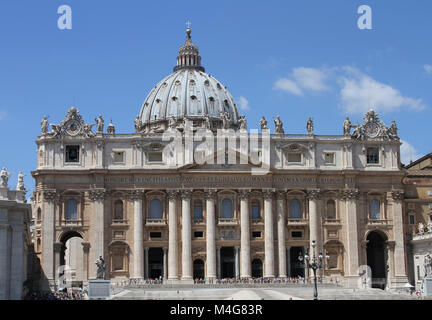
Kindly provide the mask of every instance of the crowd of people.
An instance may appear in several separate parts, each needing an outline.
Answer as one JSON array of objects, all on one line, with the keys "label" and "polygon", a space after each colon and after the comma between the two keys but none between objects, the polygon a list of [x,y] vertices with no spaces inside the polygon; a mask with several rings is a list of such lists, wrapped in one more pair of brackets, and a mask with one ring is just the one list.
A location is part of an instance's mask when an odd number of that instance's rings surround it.
[{"label": "crowd of people", "polygon": [[88,293],[84,290],[70,291],[64,290],[60,290],[56,292],[35,292],[37,291],[29,292],[24,298],[24,300],[85,300]]}]

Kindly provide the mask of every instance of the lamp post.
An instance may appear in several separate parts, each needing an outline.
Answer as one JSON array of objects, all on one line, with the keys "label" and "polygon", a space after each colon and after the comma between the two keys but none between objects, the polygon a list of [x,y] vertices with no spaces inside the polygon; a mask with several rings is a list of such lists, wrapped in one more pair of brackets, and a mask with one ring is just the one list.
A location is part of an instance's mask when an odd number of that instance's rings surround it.
[{"label": "lamp post", "polygon": [[[314,239],[312,242],[313,253],[312,260],[307,253],[306,253],[304,257],[300,254],[298,258],[300,262],[304,261],[304,265],[308,267],[308,268],[312,268],[314,276],[314,300],[318,300],[317,282],[317,278],[316,271],[319,269],[324,268],[323,260],[323,256],[321,252],[319,254],[317,259],[315,252],[316,245],[316,241]],[[326,261],[328,261],[330,257],[327,253],[325,257]]]}]

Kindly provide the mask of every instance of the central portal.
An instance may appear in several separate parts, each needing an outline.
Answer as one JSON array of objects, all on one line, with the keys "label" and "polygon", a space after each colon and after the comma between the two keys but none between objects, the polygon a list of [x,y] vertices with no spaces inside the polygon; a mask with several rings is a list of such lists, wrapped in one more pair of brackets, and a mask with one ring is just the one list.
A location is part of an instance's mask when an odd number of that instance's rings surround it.
[{"label": "central portal", "polygon": [[148,274],[149,278],[154,279],[156,279],[162,276],[163,276],[163,249],[161,248],[149,248],[148,255],[148,263],[149,269]]},{"label": "central portal", "polygon": [[234,278],[235,276],[235,252],[234,247],[223,247],[222,246],[220,256],[221,254],[221,278]]}]

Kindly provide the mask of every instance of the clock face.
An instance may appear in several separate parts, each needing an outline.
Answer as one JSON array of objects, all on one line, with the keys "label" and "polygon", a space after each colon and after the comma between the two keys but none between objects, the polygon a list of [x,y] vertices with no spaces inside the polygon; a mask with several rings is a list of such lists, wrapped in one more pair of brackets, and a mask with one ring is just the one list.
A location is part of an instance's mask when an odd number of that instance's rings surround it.
[{"label": "clock face", "polygon": [[74,120],[67,122],[66,129],[67,133],[73,136],[77,135],[80,132],[81,126],[79,122],[75,120]]},{"label": "clock face", "polygon": [[378,134],[378,130],[379,130],[378,126],[374,123],[370,123],[365,126],[365,130],[367,135],[372,138],[376,137]]}]

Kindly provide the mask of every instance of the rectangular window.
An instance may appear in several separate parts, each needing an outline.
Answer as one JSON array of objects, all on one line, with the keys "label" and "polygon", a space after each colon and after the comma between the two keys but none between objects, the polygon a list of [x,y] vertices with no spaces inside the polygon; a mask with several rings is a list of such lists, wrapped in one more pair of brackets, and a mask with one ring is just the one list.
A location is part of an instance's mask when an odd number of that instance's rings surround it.
[{"label": "rectangular window", "polygon": [[80,147],[78,146],[66,146],[65,157],[65,162],[70,163],[78,163],[79,161],[79,151]]},{"label": "rectangular window", "polygon": [[252,219],[260,219],[260,208],[259,204],[256,204],[252,205]]},{"label": "rectangular window", "polygon": [[253,231],[252,233],[252,237],[255,238],[261,238],[261,232],[257,231]]},{"label": "rectangular window", "polygon": [[162,162],[162,152],[150,152],[148,155],[148,161],[151,162]]},{"label": "rectangular window", "polygon": [[334,164],[335,162],[335,154],[333,153],[325,153],[325,164]]},{"label": "rectangular window", "polygon": [[368,148],[367,151],[367,164],[379,164],[379,149],[377,148]]},{"label": "rectangular window", "polygon": [[193,209],[193,216],[195,220],[203,220],[203,208],[201,204],[195,204],[194,208]]},{"label": "rectangular window", "polygon": [[203,238],[203,232],[201,231],[195,231],[194,234],[194,238]]},{"label": "rectangular window", "polygon": [[291,235],[293,239],[294,238],[302,238],[302,232],[300,231],[292,231]]},{"label": "rectangular window", "polygon": [[295,152],[289,152],[288,155],[288,163],[301,163],[301,153]]},{"label": "rectangular window", "polygon": [[113,153],[113,159],[114,163],[124,163],[124,152],[122,151],[116,151],[114,152]]},{"label": "rectangular window", "polygon": [[150,232],[150,238],[161,238],[161,232]]},{"label": "rectangular window", "polygon": [[410,215],[409,218],[409,224],[414,225],[415,223],[415,216],[414,215]]}]

